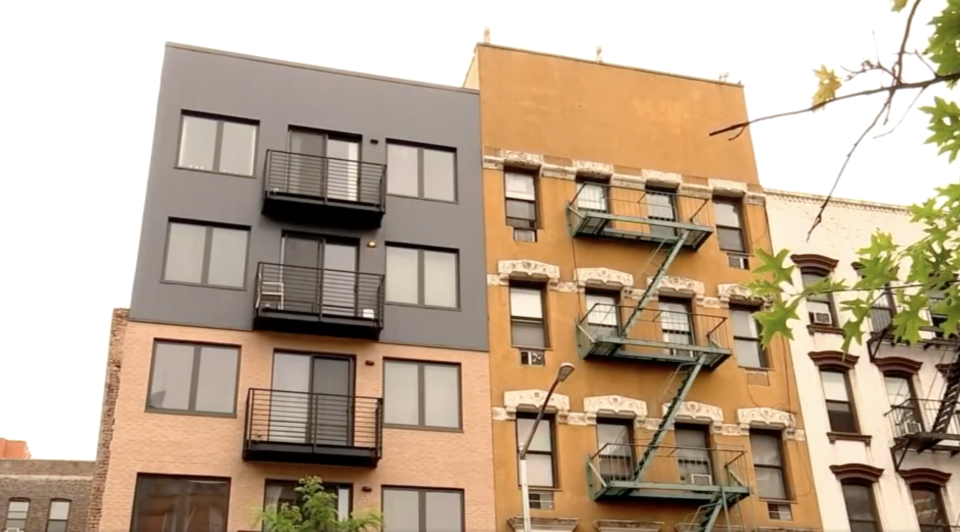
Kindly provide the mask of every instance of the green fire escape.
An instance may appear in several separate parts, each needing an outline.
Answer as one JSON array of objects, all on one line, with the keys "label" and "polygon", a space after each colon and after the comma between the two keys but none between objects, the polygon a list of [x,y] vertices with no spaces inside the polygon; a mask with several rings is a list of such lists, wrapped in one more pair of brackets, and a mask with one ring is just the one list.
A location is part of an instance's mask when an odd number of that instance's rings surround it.
[{"label": "green fire escape", "polygon": [[740,500],[750,494],[743,450],[724,450],[663,445],[666,436],[700,372],[718,367],[731,353],[725,322],[727,318],[695,314],[690,309],[661,301],[656,308],[649,308],[648,304],[677,256],[684,250],[697,250],[712,234],[713,228],[704,221],[703,211],[709,200],[668,191],[579,183],[577,194],[567,206],[568,224],[574,237],[643,243],[652,250],[638,277],[649,280],[634,304],[627,305],[614,301],[592,303],[575,326],[580,357],[589,360],[618,359],[671,365],[676,369],[668,385],[663,415],[648,442],[640,445],[633,442],[607,443],[587,460],[587,475],[591,496],[596,500],[680,500],[700,503],[699,509],[684,523],[686,532],[710,532],[722,513],[727,513]]}]

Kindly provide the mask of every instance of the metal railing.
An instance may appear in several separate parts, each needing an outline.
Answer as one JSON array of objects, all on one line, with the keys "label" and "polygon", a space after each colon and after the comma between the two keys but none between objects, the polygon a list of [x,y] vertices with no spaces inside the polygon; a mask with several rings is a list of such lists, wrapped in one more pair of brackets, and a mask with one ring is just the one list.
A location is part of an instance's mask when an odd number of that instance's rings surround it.
[{"label": "metal railing", "polygon": [[624,329],[626,322],[635,307],[631,305],[598,304],[592,306],[586,314],[579,319],[578,328],[589,342],[605,341],[609,338],[625,339],[627,344],[645,346],[651,349],[670,352],[684,353],[698,348],[721,349],[730,349],[731,339],[728,334],[727,317],[645,308],[641,310],[637,321],[629,331]]},{"label": "metal railing", "polygon": [[[897,405],[893,406],[891,410],[885,414],[890,424],[891,432],[895,438],[905,438],[914,436],[919,434],[932,432],[937,415],[944,401],[937,399],[909,399]],[[943,434],[955,437],[960,437],[960,413],[951,413],[946,430]]]},{"label": "metal railing", "polygon": [[373,205],[385,208],[386,166],[381,164],[272,150],[268,150],[265,163],[264,180],[264,190],[269,194],[279,194],[305,197],[322,200]]},{"label": "metal railing", "polygon": [[635,478],[640,459],[650,446],[643,444],[622,444],[608,443],[590,457],[590,469],[594,489],[605,487],[614,482],[635,482],[689,486],[692,491],[698,486],[719,486],[741,488],[749,487],[747,472],[747,463],[744,450],[739,448],[701,448],[659,445],[647,459],[651,461],[644,470],[643,478]]},{"label": "metal railing", "polygon": [[362,319],[374,321],[382,325],[384,297],[384,275],[269,263],[259,263],[258,267],[255,308],[259,311],[271,311],[295,314]]},{"label": "metal railing", "polygon": [[[709,226],[705,208],[709,200],[705,198],[676,192],[647,190],[619,186],[602,183],[590,183],[581,186],[570,202],[571,207],[585,216],[592,212],[618,217]],[[648,224],[624,221],[616,221],[612,227],[639,232],[666,232],[672,230],[662,227],[655,227]]]},{"label": "metal railing", "polygon": [[327,447],[358,448],[374,450],[379,458],[382,451],[382,423],[383,417],[382,398],[349,396],[264,389],[249,389],[246,406],[245,440],[247,445],[254,443],[271,443]]},{"label": "metal railing", "polygon": [[920,524],[920,532],[960,532],[960,525],[931,524]]}]

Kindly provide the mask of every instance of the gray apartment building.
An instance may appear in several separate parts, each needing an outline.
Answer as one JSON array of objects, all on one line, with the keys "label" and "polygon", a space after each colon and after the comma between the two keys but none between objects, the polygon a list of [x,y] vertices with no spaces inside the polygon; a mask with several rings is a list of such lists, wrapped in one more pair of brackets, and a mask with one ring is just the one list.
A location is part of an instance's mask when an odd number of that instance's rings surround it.
[{"label": "gray apartment building", "polygon": [[131,308],[114,313],[96,477],[88,531],[259,531],[255,509],[293,499],[297,478],[318,475],[337,497],[340,516],[369,509],[383,512],[387,532],[494,530],[494,511],[479,106],[477,91],[399,80],[168,43],[165,52]]}]

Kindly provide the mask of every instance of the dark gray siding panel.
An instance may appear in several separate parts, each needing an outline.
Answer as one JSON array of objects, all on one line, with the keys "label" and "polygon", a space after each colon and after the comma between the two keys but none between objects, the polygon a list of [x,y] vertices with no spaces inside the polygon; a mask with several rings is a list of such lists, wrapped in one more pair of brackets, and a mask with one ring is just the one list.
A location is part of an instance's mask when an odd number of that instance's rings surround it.
[{"label": "dark gray siding panel", "polygon": [[[138,259],[130,312],[130,319],[247,330],[252,324],[256,263],[279,261],[281,232],[291,230],[356,238],[360,244],[360,272],[385,273],[385,242],[459,249],[461,309],[439,310],[387,305],[382,341],[478,350],[487,350],[486,287],[485,282],[479,110],[477,93],[305,68],[266,61],[168,46],[165,55]],[[388,139],[449,147],[457,149],[458,200],[456,204],[388,196],[386,215],[380,230],[356,231],[298,227],[269,220],[260,215],[263,163],[267,149],[285,150],[288,129],[292,125],[362,135],[361,160],[385,164]],[[246,226],[251,229],[245,290],[232,290],[161,283],[166,224],[173,217]],[[180,118],[183,109],[255,120],[260,122],[255,179],[175,169]]]}]

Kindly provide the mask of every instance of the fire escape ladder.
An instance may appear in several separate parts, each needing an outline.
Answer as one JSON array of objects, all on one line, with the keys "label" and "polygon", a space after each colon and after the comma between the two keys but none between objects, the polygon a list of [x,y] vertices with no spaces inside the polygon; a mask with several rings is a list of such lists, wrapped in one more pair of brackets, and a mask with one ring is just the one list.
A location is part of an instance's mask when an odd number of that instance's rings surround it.
[{"label": "fire escape ladder", "polygon": [[635,482],[642,482],[645,471],[654,460],[656,454],[666,435],[668,429],[672,424],[678,413],[697,376],[703,367],[706,357],[700,354],[695,362],[680,365],[677,369],[675,375],[683,374],[682,380],[652,437],[637,465],[634,472]]},{"label": "fire escape ladder", "polygon": [[946,434],[957,409],[958,399],[960,399],[960,351],[958,351],[955,356],[944,377],[945,383],[943,397],[935,417],[931,428],[931,432],[941,434]]},{"label": "fire escape ladder", "polygon": [[711,532],[720,514],[726,507],[726,497],[722,490],[711,501],[697,508],[696,512],[690,516],[682,523],[684,532]]},{"label": "fire escape ladder", "polygon": [[[690,230],[685,229],[678,231],[677,239],[666,242],[662,242],[651,255],[648,261],[648,266],[665,246],[670,246],[663,261],[659,265],[657,270],[635,306],[632,310],[630,316],[625,322],[621,330],[621,336],[625,337],[637,322],[645,306],[649,301],[660,282],[666,274],[669,267],[678,254],[684,243],[690,235]],[[645,275],[646,269],[645,267],[640,275]]]}]

